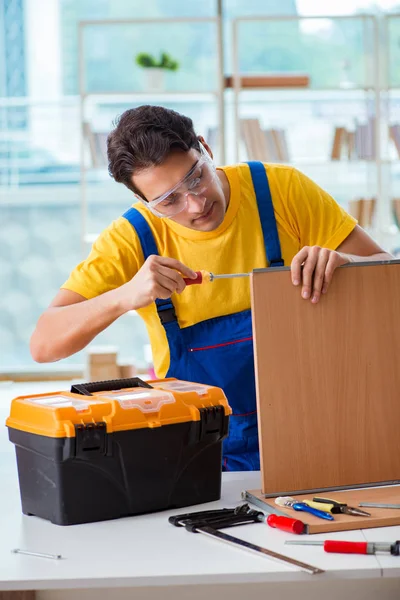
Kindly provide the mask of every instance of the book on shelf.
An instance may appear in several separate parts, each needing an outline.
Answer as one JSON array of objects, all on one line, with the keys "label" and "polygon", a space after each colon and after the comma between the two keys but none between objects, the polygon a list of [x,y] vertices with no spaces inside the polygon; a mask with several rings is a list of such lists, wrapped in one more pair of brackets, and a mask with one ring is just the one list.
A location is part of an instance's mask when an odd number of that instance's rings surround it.
[{"label": "book on shelf", "polygon": [[107,148],[107,144],[108,132],[94,132],[98,162],[101,162],[101,166],[108,165]]},{"label": "book on shelf", "polygon": [[361,160],[374,160],[376,155],[375,142],[375,117],[369,117],[366,123],[356,123],[355,132],[355,157]]},{"label": "book on shelf", "polygon": [[347,156],[348,160],[351,160],[355,158],[355,132],[353,131],[346,130],[346,138]]},{"label": "book on shelf", "polygon": [[344,147],[345,143],[346,133],[346,129],[340,126],[336,126],[335,128],[333,142],[332,141],[331,160],[340,160],[342,152],[342,148]]},{"label": "book on shelf", "polygon": [[393,124],[389,126],[389,135],[393,142],[395,146],[398,156],[399,158],[400,156],[400,125],[398,124]]},{"label": "book on shelf", "polygon": [[289,161],[289,156],[288,147],[285,130],[278,128],[269,128],[263,130],[258,118],[240,119],[241,129],[241,134],[244,141],[247,153],[248,159],[253,160],[259,160],[265,162],[285,162]]},{"label": "book on shelf", "polygon": [[207,128],[205,136],[205,140],[206,142],[210,147],[213,152],[213,154],[217,154],[218,153],[219,143],[219,136],[218,127],[216,126],[212,126]]},{"label": "book on shelf", "polygon": [[394,220],[395,223],[398,229],[400,229],[400,198],[393,198],[392,201],[392,212]]},{"label": "book on shelf", "polygon": [[369,198],[355,198],[349,202],[349,213],[357,220],[359,225],[364,228],[369,228],[372,224],[376,206],[376,199],[374,196]]},{"label": "book on shelf", "polygon": [[83,132],[84,138],[87,140],[92,168],[97,168],[107,166],[108,162],[107,155],[107,141],[108,133],[104,132],[94,132],[89,122],[83,122]]},{"label": "book on shelf", "polygon": [[255,118],[250,118],[246,119],[241,119],[240,123],[241,125],[241,132],[245,145],[248,157],[251,160],[268,160],[267,156],[269,155],[268,144],[263,131],[260,126],[259,120]]},{"label": "book on shelf", "polygon": [[[276,138],[274,135],[272,130],[268,129],[262,132],[262,136],[263,134],[265,140],[266,150],[264,154],[264,158],[259,159],[268,162],[274,162],[278,161],[276,147]],[[248,155],[251,160],[252,157],[251,150],[247,149]]]},{"label": "book on shelf", "polygon": [[269,129],[265,130],[265,134],[271,134],[274,141],[273,148],[274,158],[271,160],[276,160],[280,162],[285,162],[289,161],[289,155],[288,148],[285,131],[285,130],[280,128],[278,129]]},{"label": "book on shelf", "polygon": [[376,156],[375,127],[375,117],[369,117],[366,123],[356,123],[354,130],[348,129],[342,126],[335,127],[331,151],[331,160],[341,160],[344,154],[348,160],[356,159],[357,160],[374,160]]}]

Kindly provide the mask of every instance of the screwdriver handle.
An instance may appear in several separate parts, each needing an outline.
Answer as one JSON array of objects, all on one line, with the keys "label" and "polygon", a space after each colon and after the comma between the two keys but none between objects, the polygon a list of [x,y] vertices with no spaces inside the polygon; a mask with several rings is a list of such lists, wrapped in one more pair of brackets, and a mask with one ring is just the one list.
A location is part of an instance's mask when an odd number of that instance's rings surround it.
[{"label": "screwdriver handle", "polygon": [[305,529],[305,525],[302,521],[288,517],[283,516],[279,516],[275,514],[270,514],[266,519],[266,523],[272,527],[291,533],[299,534],[303,533]]},{"label": "screwdriver handle", "polygon": [[308,505],[308,506],[317,510],[329,513],[332,513],[335,507],[333,503],[323,503],[315,501],[307,500],[303,500],[304,503]]},{"label": "screwdriver handle", "polygon": [[344,541],[326,540],[323,545],[325,552],[334,553],[368,554],[368,542],[354,542]]},{"label": "screwdriver handle", "polygon": [[200,284],[208,282],[212,281],[211,280],[210,275],[211,274],[204,270],[200,270],[202,271],[197,271],[195,272],[197,277],[194,279],[187,278],[183,278],[185,283],[187,286],[196,284]]},{"label": "screwdriver handle", "polygon": [[329,513],[319,510],[312,508],[303,502],[295,502],[292,506],[293,510],[307,512],[317,517],[327,520],[334,520],[333,516]]}]

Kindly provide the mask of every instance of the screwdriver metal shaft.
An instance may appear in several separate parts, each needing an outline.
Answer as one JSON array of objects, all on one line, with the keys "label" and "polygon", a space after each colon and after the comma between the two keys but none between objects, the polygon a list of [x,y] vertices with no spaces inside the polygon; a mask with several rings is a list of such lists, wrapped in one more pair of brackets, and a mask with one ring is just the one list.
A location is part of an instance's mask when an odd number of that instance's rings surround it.
[{"label": "screwdriver metal shaft", "polygon": [[244,277],[249,277],[250,273],[245,273],[223,274],[214,274],[204,270],[196,271],[196,279],[184,278],[186,285],[190,285],[206,283],[212,282],[216,279],[226,279]]},{"label": "screwdriver metal shaft", "polygon": [[215,279],[235,278],[242,277],[247,277],[251,274],[250,273],[246,273],[226,274],[216,274],[210,273],[210,281],[212,281]]},{"label": "screwdriver metal shaft", "polygon": [[51,554],[35,552],[19,549],[12,549],[12,553],[25,555],[37,557],[41,558],[45,558],[49,559],[58,560],[62,559],[62,555],[58,554]]}]

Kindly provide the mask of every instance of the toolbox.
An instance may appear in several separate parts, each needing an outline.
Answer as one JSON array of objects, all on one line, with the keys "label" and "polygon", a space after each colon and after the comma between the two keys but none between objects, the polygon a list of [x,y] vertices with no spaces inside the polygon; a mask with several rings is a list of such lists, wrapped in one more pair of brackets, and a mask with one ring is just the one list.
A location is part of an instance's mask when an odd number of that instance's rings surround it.
[{"label": "toolbox", "polygon": [[14,398],[7,423],[10,441],[15,443],[22,508],[23,513],[38,516],[60,525],[80,524],[214,501],[220,499],[221,485],[222,440],[227,436],[230,409],[224,393],[220,388],[172,379],[145,382],[135,378],[71,386],[71,390]]}]

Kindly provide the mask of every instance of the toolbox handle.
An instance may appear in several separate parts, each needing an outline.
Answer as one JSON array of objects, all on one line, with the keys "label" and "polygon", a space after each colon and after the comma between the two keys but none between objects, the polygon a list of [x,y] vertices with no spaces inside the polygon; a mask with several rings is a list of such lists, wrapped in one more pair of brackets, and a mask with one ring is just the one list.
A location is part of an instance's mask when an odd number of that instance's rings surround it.
[{"label": "toolbox handle", "polygon": [[138,377],[133,378],[129,378],[110,380],[75,384],[71,386],[71,393],[75,393],[83,395],[90,396],[94,393],[102,391],[110,391],[138,387],[154,389],[150,385]]}]

